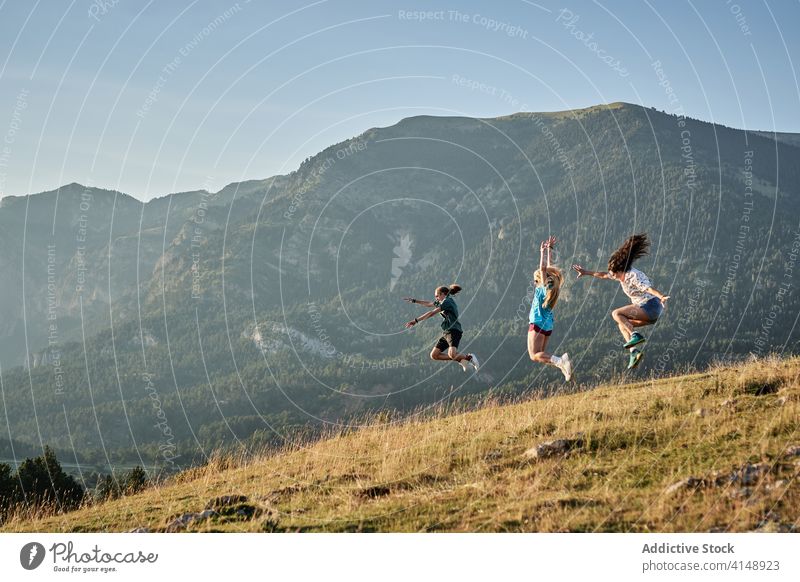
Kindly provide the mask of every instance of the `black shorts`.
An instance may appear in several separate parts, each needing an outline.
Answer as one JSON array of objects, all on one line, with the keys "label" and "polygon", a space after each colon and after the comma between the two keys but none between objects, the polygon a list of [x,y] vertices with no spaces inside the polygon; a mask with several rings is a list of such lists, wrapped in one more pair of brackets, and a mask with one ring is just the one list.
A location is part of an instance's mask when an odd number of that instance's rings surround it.
[{"label": "black shorts", "polygon": [[436,343],[435,348],[441,351],[447,351],[449,347],[458,348],[462,335],[462,332],[457,330],[449,330],[442,335]]}]

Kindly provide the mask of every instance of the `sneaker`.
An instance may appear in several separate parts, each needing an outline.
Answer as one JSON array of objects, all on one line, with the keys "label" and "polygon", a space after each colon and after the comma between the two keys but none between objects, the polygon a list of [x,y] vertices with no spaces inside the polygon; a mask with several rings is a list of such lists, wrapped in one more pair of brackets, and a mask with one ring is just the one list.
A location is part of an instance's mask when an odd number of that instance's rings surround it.
[{"label": "sneaker", "polygon": [[624,344],[623,347],[625,349],[635,346],[646,341],[646,339],[642,335],[637,332],[634,332],[631,337],[629,341]]},{"label": "sneaker", "polygon": [[633,350],[630,354],[629,360],[628,369],[632,369],[638,366],[640,362],[644,355],[644,353],[640,350]]},{"label": "sneaker", "polygon": [[562,372],[567,382],[571,380],[572,372],[572,366],[571,362],[567,353],[564,353],[561,357],[561,361],[558,367]]},{"label": "sneaker", "polygon": [[479,371],[480,363],[477,357],[474,353],[469,353],[470,358],[469,362],[477,373],[478,369]]}]

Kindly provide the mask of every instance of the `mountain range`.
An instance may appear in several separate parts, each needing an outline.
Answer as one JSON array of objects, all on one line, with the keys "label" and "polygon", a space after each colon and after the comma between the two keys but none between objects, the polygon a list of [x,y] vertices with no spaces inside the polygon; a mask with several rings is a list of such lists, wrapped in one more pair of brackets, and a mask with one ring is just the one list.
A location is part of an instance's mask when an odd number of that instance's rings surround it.
[{"label": "mountain range", "polygon": [[[193,464],[217,448],[283,443],[288,435],[346,430],[376,411],[405,414],[451,400],[562,390],[560,372],[530,363],[526,351],[527,320],[539,241],[551,233],[560,238],[555,261],[566,271],[572,262],[602,271],[610,254],[630,233],[649,232],[652,253],[637,264],[671,300],[660,322],[647,330],[647,354],[637,376],[663,375],[718,360],[799,350],[796,326],[800,308],[794,280],[800,243],[800,136],[733,129],[621,102],[578,110],[550,113],[520,113],[492,119],[417,116],[385,128],[374,128],[310,157],[290,174],[232,184],[217,192],[181,192],[142,202],[126,194],[72,183],[54,191],[0,200],[0,356],[4,414],[11,443],[50,444],[80,452],[81,458],[98,465],[131,462],[170,470]],[[623,372],[627,360],[609,311],[627,302],[616,283],[568,277],[556,310],[552,351],[570,353],[579,383],[591,384]],[[402,325],[423,311],[400,300],[405,296],[431,299],[434,287],[455,282],[465,289],[457,298],[465,333],[462,348],[479,354],[484,364],[478,375],[465,375],[457,366],[430,361],[427,354],[441,331],[433,320],[407,332]]]}]

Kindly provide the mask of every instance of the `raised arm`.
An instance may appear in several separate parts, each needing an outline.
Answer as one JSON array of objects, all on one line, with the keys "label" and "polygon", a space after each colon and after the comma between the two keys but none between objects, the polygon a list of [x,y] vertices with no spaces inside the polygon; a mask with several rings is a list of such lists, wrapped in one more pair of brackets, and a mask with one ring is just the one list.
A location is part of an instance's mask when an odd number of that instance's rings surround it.
[{"label": "raised arm", "polygon": [[601,279],[612,279],[607,272],[597,272],[588,270],[577,264],[573,264],[572,269],[576,271],[578,275],[576,276],[579,278],[582,276],[589,276]]},{"label": "raised arm", "polygon": [[546,265],[549,269],[552,263],[551,258],[551,252],[555,245],[557,241],[556,237],[551,234],[545,242],[546,244],[546,254],[547,252],[546,261]]},{"label": "raised arm", "polygon": [[540,257],[539,268],[540,272],[544,273],[547,265],[548,265],[548,259],[545,258],[546,253],[549,254],[548,252],[547,241],[542,241],[540,244]]}]

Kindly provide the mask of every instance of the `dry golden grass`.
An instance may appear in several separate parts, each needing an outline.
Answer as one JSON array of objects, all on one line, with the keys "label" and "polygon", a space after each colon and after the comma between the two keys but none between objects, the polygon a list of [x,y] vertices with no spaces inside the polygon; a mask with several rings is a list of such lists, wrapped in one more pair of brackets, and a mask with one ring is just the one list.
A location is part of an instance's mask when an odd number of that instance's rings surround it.
[{"label": "dry golden grass", "polygon": [[[15,518],[4,526],[4,531],[127,531],[138,527],[161,532],[177,514],[201,512],[211,499],[225,495],[245,495],[248,501],[221,509],[219,515],[189,524],[188,531],[745,531],[756,529],[784,531],[799,527],[800,490],[798,483],[800,456],[785,456],[786,447],[800,444],[800,359],[772,358],[678,377],[621,385],[607,385],[583,392],[503,406],[492,403],[477,411],[424,420],[407,420],[395,425],[378,418],[373,426],[261,458],[220,458],[137,495],[44,519]],[[563,457],[529,461],[523,452],[541,441],[580,436],[583,445]],[[749,463],[765,463],[766,470],[752,483],[711,484],[716,476],[730,473]],[[691,476],[703,485],[666,492],[670,485]]]}]

